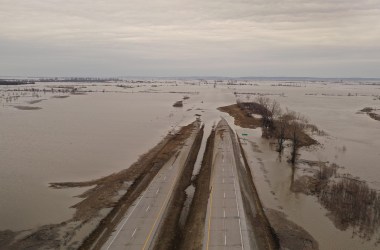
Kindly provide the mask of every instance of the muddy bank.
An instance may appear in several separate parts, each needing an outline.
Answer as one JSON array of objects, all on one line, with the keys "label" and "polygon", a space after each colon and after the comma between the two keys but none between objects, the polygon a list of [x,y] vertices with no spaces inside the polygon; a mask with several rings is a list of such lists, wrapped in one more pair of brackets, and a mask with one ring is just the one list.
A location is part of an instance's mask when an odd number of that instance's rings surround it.
[{"label": "muddy bank", "polygon": [[99,248],[133,202],[145,189],[163,165],[172,157],[176,155],[185,141],[191,134],[197,123],[195,122],[181,128],[176,134],[168,134],[162,141],[141,157],[129,168],[102,178],[90,181],[80,182],[51,183],[51,187],[56,188],[85,187],[91,188],[81,195],[82,201],[73,206],[76,210],[72,219],[58,224],[46,225],[36,229],[27,233],[23,232],[17,233],[17,240],[10,242],[10,239],[15,236],[12,232],[6,232],[1,234],[2,243],[7,243],[2,246],[6,249],[39,249],[43,248],[54,249],[73,249],[77,248],[86,249],[90,248],[94,242],[96,242],[95,249]]},{"label": "muddy bank", "polygon": [[52,98],[62,99],[70,97],[69,95],[54,95],[56,96],[52,96]]},{"label": "muddy bank", "polygon": [[43,101],[47,99],[38,99],[36,100],[28,101],[28,104],[35,104]]},{"label": "muddy bank", "polygon": [[301,227],[286,218],[286,215],[282,212],[270,209],[265,210],[266,215],[275,231],[277,237],[281,247],[281,249],[304,250],[315,250],[319,249],[318,243],[316,241],[310,234]]},{"label": "muddy bank", "polygon": [[178,101],[174,103],[173,106],[174,107],[183,107],[183,101]]},{"label": "muddy bank", "polygon": [[131,166],[131,173],[135,174],[135,179],[125,195],[119,200],[109,214],[102,220],[100,224],[83,243],[80,249],[100,249],[114,229],[123,217],[127,210],[146,188],[162,167],[169,159],[176,155],[177,158],[181,146],[189,137],[194,129],[198,126],[198,122],[194,122],[184,127],[174,135],[169,135],[169,140],[163,146],[158,148],[158,152],[142,157],[143,164],[135,165]]},{"label": "muddy bank", "polygon": [[14,232],[10,230],[3,230],[5,231],[0,231],[0,246],[7,246],[11,244],[11,243],[17,235],[19,233]]},{"label": "muddy bank", "polygon": [[256,128],[261,126],[261,120],[253,117],[244,110],[240,109],[240,107],[236,104],[235,104],[227,106],[217,108],[219,109],[217,110],[227,113],[234,118],[234,124],[243,128]]},{"label": "muddy bank", "polygon": [[[255,115],[259,115],[264,111],[259,111],[262,109],[266,109],[256,103],[252,102],[253,103],[247,103],[235,104],[223,107],[219,107],[218,110],[227,113],[234,118],[234,124],[240,127],[254,129],[254,128],[263,127],[262,119],[253,117]],[[297,138],[299,147],[310,146],[319,143],[306,133],[306,130],[314,131],[318,131],[318,133],[324,133],[323,131],[319,131],[314,125],[308,124],[302,124],[302,130],[300,125],[297,131]],[[280,130],[282,126],[280,120],[273,120],[273,129],[269,130],[267,129],[263,130],[263,136],[267,138],[278,138],[281,133]],[[291,124],[286,124],[286,126],[282,133],[283,133],[282,137],[286,140],[291,140],[293,137],[293,132]],[[245,107],[248,104],[256,106],[254,111]],[[288,116],[285,113],[284,116]],[[271,112],[267,110],[266,112]]]},{"label": "muddy bank", "polygon": [[193,199],[191,204],[190,209],[185,225],[181,230],[181,236],[180,241],[178,245],[179,249],[185,249],[183,250],[192,249],[201,249],[203,241],[208,202],[210,191],[211,170],[212,166],[212,160],[214,148],[215,131],[213,129],[210,135],[207,140],[206,145],[205,152],[202,161],[200,170],[194,181],[195,190]]},{"label": "muddy bank", "polygon": [[15,108],[21,110],[25,110],[29,111],[34,110],[38,110],[42,109],[41,107],[27,106],[12,106]]},{"label": "muddy bank", "polygon": [[[236,140],[235,135],[230,127],[230,135],[233,142],[234,151],[235,155],[235,159],[237,166],[237,173],[239,177],[240,182],[239,183],[242,194],[244,209],[246,213],[248,219],[247,224],[250,226],[254,233],[255,234],[251,236],[256,238],[259,249],[280,249],[280,244],[276,234],[265,213],[259,196],[257,190],[253,181],[253,176],[246,157],[245,153],[241,144],[240,138],[237,136],[238,140]],[[239,155],[242,155],[243,159],[243,166],[240,162]]]},{"label": "muddy bank", "polygon": [[171,249],[175,249],[178,245],[181,237],[184,232],[180,225],[180,219],[181,213],[184,208],[184,204],[186,200],[186,190],[191,184],[191,180],[194,167],[200,149],[204,131],[204,126],[202,126],[195,139],[185,164],[183,168],[180,173],[180,178],[174,188],[174,192],[167,209],[166,214],[161,226],[157,237],[155,242],[154,249],[158,250]]}]

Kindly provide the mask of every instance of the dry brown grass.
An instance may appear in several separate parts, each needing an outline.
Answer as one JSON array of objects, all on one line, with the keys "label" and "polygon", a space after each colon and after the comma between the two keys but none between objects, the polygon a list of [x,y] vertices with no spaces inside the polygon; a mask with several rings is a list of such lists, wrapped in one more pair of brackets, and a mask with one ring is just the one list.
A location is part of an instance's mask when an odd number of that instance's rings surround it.
[{"label": "dry brown grass", "polygon": [[233,117],[234,117],[234,124],[243,128],[256,128],[261,126],[261,120],[253,117],[246,111],[240,108],[237,104],[233,104],[228,106],[220,107],[217,109],[223,112],[227,113]]}]

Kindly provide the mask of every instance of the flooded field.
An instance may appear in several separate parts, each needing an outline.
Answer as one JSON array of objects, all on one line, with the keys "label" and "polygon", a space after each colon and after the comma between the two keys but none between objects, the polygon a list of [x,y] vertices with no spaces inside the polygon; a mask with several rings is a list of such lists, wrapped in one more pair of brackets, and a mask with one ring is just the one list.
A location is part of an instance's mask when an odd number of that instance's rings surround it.
[{"label": "flooded field", "polygon": [[[368,184],[371,189],[380,192],[380,122],[359,111],[369,106],[377,112],[380,107],[380,85],[376,82],[310,82],[257,81],[206,83],[195,81],[158,81],[154,82],[77,84],[71,83],[39,83],[34,86],[0,86],[0,191],[0,230],[21,231],[68,220],[75,212],[72,206],[81,200],[78,196],[89,188],[53,189],[48,186],[50,182],[86,181],[98,178],[127,168],[163,138],[169,131],[192,122],[198,116],[205,125],[204,136],[195,170],[199,169],[200,160],[212,127],[222,115],[232,126],[235,122],[229,114],[218,111],[218,107],[234,104],[236,100],[253,101],[259,94],[277,100],[281,106],[301,113],[327,135],[312,135],[321,144],[301,149],[298,163],[294,172],[287,160],[287,150],[281,159],[268,140],[261,137],[261,129],[247,129],[234,126],[239,135],[247,134],[244,146],[261,200],[266,208],[281,211],[289,219],[305,229],[317,240],[321,249],[375,249],[380,247],[376,242],[380,239],[379,225],[372,225],[373,232],[365,237],[358,235],[355,225],[342,228],[335,224],[327,209],[319,202],[316,196],[291,191],[293,180],[314,171],[308,162],[328,162],[338,165],[338,174],[348,174]],[[183,107],[172,107],[178,101],[183,101]]]}]

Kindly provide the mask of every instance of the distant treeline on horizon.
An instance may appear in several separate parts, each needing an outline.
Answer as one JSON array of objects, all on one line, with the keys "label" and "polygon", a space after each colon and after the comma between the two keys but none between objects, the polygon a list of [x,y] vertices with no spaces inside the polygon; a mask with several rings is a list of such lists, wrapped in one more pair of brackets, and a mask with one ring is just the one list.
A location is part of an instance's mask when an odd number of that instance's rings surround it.
[{"label": "distant treeline on horizon", "polygon": [[31,84],[35,84],[35,81],[29,80],[1,80],[0,78],[0,85],[18,85]]},{"label": "distant treeline on horizon", "polygon": [[310,82],[319,83],[317,82],[332,83],[357,82],[360,84],[369,85],[380,85],[380,78],[329,78],[307,77],[234,77],[212,76],[199,76],[177,77],[155,77],[133,76],[107,77],[27,77],[23,78],[19,77],[9,77],[5,78],[0,76],[0,85],[11,85],[34,84],[37,82],[68,82],[85,83],[116,82],[125,81],[133,83],[151,82],[163,80],[176,81],[200,81],[204,83],[215,83],[229,81],[227,82],[233,83],[239,81],[247,82],[248,81],[279,81]]}]

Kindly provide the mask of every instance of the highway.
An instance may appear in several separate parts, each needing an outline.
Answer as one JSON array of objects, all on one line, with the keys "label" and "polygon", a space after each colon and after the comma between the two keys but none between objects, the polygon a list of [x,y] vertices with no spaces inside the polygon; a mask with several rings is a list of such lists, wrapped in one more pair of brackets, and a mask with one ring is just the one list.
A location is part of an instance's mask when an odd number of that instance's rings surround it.
[{"label": "highway", "polygon": [[170,159],[162,168],[157,175],[152,181],[148,187],[130,208],[115,230],[101,249],[108,250],[112,249],[116,250],[121,249],[151,249],[154,244],[155,238],[159,230],[161,221],[164,217],[167,206],[171,198],[175,184],[179,178],[193,142],[197,133],[198,132],[194,130],[191,137],[187,139],[187,140],[178,154]]},{"label": "highway", "polygon": [[210,184],[211,190],[207,215],[206,219],[203,249],[209,250],[214,249],[256,249],[256,246],[251,246],[252,239],[249,238],[250,233],[247,228],[237,170],[234,148],[230,130],[226,121],[223,118],[216,127],[216,132],[214,156],[212,175]]}]

